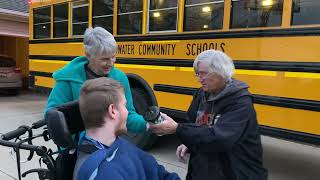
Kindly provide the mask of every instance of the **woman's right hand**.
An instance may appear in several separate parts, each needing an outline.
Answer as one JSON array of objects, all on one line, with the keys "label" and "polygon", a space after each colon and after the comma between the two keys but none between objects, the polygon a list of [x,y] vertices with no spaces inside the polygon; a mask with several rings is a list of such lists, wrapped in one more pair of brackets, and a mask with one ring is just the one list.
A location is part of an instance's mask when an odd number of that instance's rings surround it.
[{"label": "woman's right hand", "polygon": [[177,147],[176,154],[177,158],[178,156],[179,161],[187,163],[186,162],[185,158],[184,158],[186,153],[187,153],[188,148],[183,144],[181,144],[181,145]]}]

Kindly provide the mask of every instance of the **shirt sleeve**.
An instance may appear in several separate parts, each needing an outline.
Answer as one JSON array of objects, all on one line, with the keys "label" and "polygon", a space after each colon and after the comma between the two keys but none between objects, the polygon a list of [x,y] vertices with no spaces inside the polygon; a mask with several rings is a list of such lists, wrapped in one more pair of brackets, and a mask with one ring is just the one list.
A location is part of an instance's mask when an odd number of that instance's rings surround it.
[{"label": "shirt sleeve", "polygon": [[147,128],[147,124],[142,115],[138,114],[135,110],[133,103],[131,90],[130,89],[130,85],[127,77],[125,76],[124,80],[122,85],[124,86],[126,101],[127,99],[127,108],[128,112],[127,125],[128,130],[133,133],[139,133],[146,132]]},{"label": "shirt sleeve", "polygon": [[158,170],[159,180],[180,180],[179,176],[175,173],[171,173],[167,171],[166,170],[163,166],[158,164]]},{"label": "shirt sleeve", "polygon": [[[176,173],[172,172],[168,172],[165,168],[165,167],[159,164],[158,163],[156,159],[151,155],[136,147],[134,148],[136,148],[141,160],[144,165],[144,170],[147,175],[149,175],[149,179],[168,180],[180,180],[180,178]],[[156,177],[157,175],[157,179]]]},{"label": "shirt sleeve", "polygon": [[45,113],[51,108],[55,107],[64,103],[65,103],[69,102],[73,100],[72,95],[71,88],[69,83],[65,81],[57,81],[50,94],[48,100],[47,105],[45,111]]}]

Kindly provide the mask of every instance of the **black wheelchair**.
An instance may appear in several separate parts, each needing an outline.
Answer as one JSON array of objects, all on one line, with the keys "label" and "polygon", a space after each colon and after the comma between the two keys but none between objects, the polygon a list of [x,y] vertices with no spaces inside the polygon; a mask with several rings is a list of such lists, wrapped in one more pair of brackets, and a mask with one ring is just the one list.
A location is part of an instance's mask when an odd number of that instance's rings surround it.
[{"label": "black wheelchair", "polygon": [[[74,101],[49,110],[46,114],[45,119],[39,121],[34,123],[30,126],[23,125],[18,128],[17,129],[4,134],[0,138],[0,145],[13,148],[16,154],[18,177],[19,180],[31,173],[37,173],[40,180],[72,180],[74,166],[76,161],[77,135],[80,132],[84,130],[84,127],[80,113],[78,101]],[[27,170],[28,171],[21,173],[20,154],[20,150],[25,150],[29,151],[28,162],[32,159],[35,153],[40,157],[39,162],[44,163],[47,167]],[[46,146],[33,144],[33,140],[37,138],[44,138],[45,141],[53,140],[57,147],[54,151]],[[43,132],[34,136],[33,130],[42,128]],[[21,136],[28,134],[27,138],[21,138]]]}]

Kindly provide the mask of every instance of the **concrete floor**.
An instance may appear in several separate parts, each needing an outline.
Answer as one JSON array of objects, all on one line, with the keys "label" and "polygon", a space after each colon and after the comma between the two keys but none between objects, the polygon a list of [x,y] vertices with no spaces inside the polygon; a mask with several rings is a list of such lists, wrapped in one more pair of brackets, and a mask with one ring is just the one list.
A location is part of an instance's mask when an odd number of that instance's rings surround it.
[{"label": "concrete floor", "polygon": [[[265,165],[269,171],[269,180],[320,180],[320,148],[281,140],[268,137],[262,137],[264,152],[264,161]],[[23,124],[30,125],[34,122],[41,119],[43,110],[46,103],[47,97],[29,92],[25,92],[20,95],[15,97],[9,97],[0,94],[0,133],[4,133],[14,129]],[[161,137],[153,149],[149,151],[158,161],[159,163],[164,165],[168,171],[177,172],[183,180],[187,171],[187,164],[178,161],[175,155],[175,150],[179,143],[178,139],[173,135],[171,136],[165,136]],[[17,179],[15,155],[10,148],[0,146],[0,180],[7,180]],[[39,167],[38,159],[34,158],[31,162],[22,162],[22,171],[23,172],[34,167]],[[39,140],[35,142],[39,145],[44,144],[52,148],[56,148],[53,144]],[[23,179],[36,180],[38,177],[33,174]],[[21,160],[25,161],[27,156],[27,152],[22,152]]]},{"label": "concrete floor", "polygon": [[[47,97],[28,92],[24,92],[24,93],[18,96],[14,96],[8,97],[0,93],[0,133],[2,134],[15,129],[22,125],[30,125],[34,122],[41,119],[43,115],[43,110]],[[8,180],[17,179],[16,158],[14,153],[11,148],[0,146],[0,180]],[[26,157],[28,156],[28,152],[24,151],[21,151],[21,172],[24,172],[29,169],[39,167],[38,158],[34,157],[31,162],[26,162]],[[36,180],[37,176],[35,174],[31,174],[24,179],[31,180]],[[44,144],[44,141],[36,140],[38,145]],[[50,146],[54,147],[52,143],[50,143]]]}]

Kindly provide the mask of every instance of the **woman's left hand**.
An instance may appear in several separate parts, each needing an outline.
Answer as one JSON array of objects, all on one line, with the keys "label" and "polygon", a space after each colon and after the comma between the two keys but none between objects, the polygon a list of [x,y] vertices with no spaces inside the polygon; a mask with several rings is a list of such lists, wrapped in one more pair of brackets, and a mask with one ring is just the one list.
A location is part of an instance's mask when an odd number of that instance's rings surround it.
[{"label": "woman's left hand", "polygon": [[176,155],[181,162],[186,163],[186,161],[185,156],[188,150],[188,148],[183,144],[181,144],[181,145],[177,147],[176,154]]},{"label": "woman's left hand", "polygon": [[158,124],[150,124],[150,125],[149,129],[152,130],[150,131],[158,135],[173,134],[176,132],[176,129],[178,125],[172,118],[163,113],[161,113],[161,115],[164,119],[164,121]]}]

